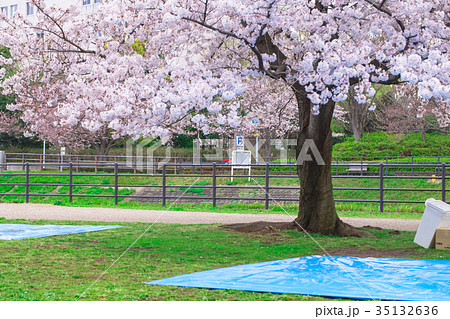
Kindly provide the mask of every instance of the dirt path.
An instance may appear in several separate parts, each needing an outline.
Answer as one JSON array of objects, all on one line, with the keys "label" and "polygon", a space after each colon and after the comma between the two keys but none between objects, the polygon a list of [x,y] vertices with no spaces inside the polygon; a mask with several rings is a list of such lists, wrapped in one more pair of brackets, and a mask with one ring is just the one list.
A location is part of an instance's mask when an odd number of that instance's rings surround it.
[{"label": "dirt path", "polygon": [[[132,209],[84,207],[70,207],[41,204],[18,204],[0,203],[0,217],[4,217],[8,219],[34,219],[57,220],[77,220],[92,221],[115,222],[131,222],[193,224],[209,224],[220,223],[224,224],[233,223],[240,223],[261,221],[274,222],[285,222],[292,221],[293,217],[283,214],[250,214],[195,212],[167,211],[142,210]],[[346,222],[357,227],[369,226],[395,230],[416,231],[420,221],[407,219],[385,219],[363,218],[341,218]]]}]

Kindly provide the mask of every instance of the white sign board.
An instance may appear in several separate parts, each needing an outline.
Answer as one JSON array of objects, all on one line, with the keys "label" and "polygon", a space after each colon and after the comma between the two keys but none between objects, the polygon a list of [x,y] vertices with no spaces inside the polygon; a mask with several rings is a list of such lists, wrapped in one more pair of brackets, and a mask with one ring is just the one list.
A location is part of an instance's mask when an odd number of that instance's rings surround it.
[{"label": "white sign board", "polygon": [[232,153],[232,157],[231,176],[231,181],[233,181],[233,179],[234,169],[248,169],[249,171],[249,175],[248,179],[250,182],[251,168],[251,151],[234,150]]},{"label": "white sign board", "polygon": [[233,151],[232,158],[232,164],[235,165],[242,165],[247,166],[251,164],[251,151]]},{"label": "white sign board", "polygon": [[450,226],[450,206],[442,201],[431,198],[427,199],[425,203],[426,207],[415,236],[414,242],[421,246],[425,248],[430,248],[434,247],[435,241],[435,233],[437,228],[442,227],[446,227]]},{"label": "white sign board", "polygon": [[66,153],[66,147],[61,147],[61,155],[65,155]]}]

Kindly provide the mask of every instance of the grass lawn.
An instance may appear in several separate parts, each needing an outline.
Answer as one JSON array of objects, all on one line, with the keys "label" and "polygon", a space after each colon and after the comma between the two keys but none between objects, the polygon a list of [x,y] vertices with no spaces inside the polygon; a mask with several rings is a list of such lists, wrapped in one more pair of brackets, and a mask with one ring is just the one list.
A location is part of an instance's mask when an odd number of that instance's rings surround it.
[{"label": "grass lawn", "polygon": [[[235,234],[212,225],[174,225],[156,224],[96,283],[83,295],[86,290],[150,225],[142,223],[115,223],[126,227],[106,231],[10,241],[0,241],[0,250],[2,254],[0,261],[0,300],[98,300],[324,300],[326,298],[296,295],[260,293],[226,290],[216,290],[145,285],[144,282],[208,269],[323,253],[308,237],[298,232],[290,231],[268,235]],[[402,232],[398,234],[374,230],[377,240],[366,238],[342,238],[314,235],[315,239],[332,255],[347,255],[350,251],[361,256],[375,256],[384,257],[399,256],[403,258],[450,259],[450,255],[444,251],[424,249],[413,243],[414,232]],[[1,218],[0,223],[63,224],[77,224],[104,225],[107,223],[85,222],[6,220]]]},{"label": "grass lawn", "polygon": [[[125,201],[119,202],[117,206],[110,202],[103,202],[91,203],[87,200],[74,202],[73,204],[65,203],[62,205],[72,207],[95,207],[112,208],[135,209],[148,210],[171,211],[209,212],[215,213],[270,214],[287,214],[293,216],[298,215],[298,204],[275,205],[271,205],[269,210],[264,209],[264,204],[251,204],[235,203],[214,207],[208,203],[199,204],[191,203],[182,203],[168,204],[164,207],[160,204],[133,202],[132,203]],[[423,214],[406,212],[386,212],[382,213],[378,212],[350,211],[338,211],[338,216],[343,217],[374,218],[412,219],[421,219]]]}]

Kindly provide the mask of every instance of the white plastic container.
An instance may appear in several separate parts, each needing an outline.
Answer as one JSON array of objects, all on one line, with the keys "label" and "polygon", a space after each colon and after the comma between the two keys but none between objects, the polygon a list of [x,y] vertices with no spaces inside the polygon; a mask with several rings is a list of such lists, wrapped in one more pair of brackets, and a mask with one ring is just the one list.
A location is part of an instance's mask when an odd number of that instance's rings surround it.
[{"label": "white plastic container", "polygon": [[414,242],[421,246],[425,248],[434,248],[435,244],[435,232],[438,227],[446,227],[450,226],[450,206],[442,201],[431,198],[427,199],[425,203],[426,207],[415,236]]}]

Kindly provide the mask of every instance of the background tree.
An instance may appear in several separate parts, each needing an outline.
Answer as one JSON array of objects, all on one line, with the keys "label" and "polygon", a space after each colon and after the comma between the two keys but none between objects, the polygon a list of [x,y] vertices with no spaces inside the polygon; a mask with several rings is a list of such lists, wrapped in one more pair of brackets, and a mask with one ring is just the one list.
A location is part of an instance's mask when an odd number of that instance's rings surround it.
[{"label": "background tree", "polygon": [[379,100],[380,107],[375,111],[378,127],[379,129],[393,133],[421,133],[424,144],[426,141],[426,132],[431,130],[445,132],[442,130],[449,126],[449,105],[442,102],[438,102],[434,99],[424,99],[420,97],[416,86],[406,84],[397,86],[393,88]]},{"label": "background tree", "polygon": [[383,91],[383,86],[372,87],[373,91],[370,93],[373,94],[372,98],[368,99],[364,97],[359,101],[355,98],[357,95],[353,87],[349,89],[347,99],[336,104],[335,117],[341,121],[347,124],[354,137],[355,141],[359,141],[363,136],[364,132],[368,131],[373,123],[373,116],[372,114],[375,109],[378,100]]},{"label": "background tree", "polygon": [[289,86],[282,82],[268,78],[266,79],[257,79],[248,81],[248,88],[242,95],[240,102],[243,118],[240,126],[246,134],[250,134],[257,133],[262,135],[267,131],[273,132],[275,137],[284,137],[289,134],[298,132],[299,126],[298,108],[295,102],[295,96]]},{"label": "background tree", "polygon": [[[1,141],[3,145],[7,144],[11,141],[22,135],[23,131],[23,125],[18,118],[13,115],[13,112],[9,111],[6,107],[8,105],[14,103],[14,95],[6,95],[0,94],[0,127]],[[4,59],[10,59],[11,57],[8,47],[0,46],[0,57]],[[3,77],[7,77],[11,71],[7,69],[3,66],[0,66],[0,73]],[[0,87],[0,93],[2,90]]]},{"label": "background tree", "polygon": [[[158,136],[167,141],[171,132],[189,124],[208,132],[212,125],[226,125],[232,128],[238,127],[241,121],[239,114],[239,97],[245,90],[244,79],[249,77],[261,79],[267,77],[285,82],[292,90],[297,105],[299,122],[297,156],[306,142],[313,141],[324,159],[325,165],[315,161],[307,161],[298,166],[301,187],[299,213],[295,225],[312,232],[341,235],[365,235],[340,220],[335,209],[331,176],[331,121],[336,103],[347,98],[349,87],[354,86],[357,101],[370,96],[372,84],[397,84],[400,80],[418,84],[420,96],[450,102],[449,83],[449,2],[442,0],[387,1],[363,0],[304,0],[300,1],[276,0],[243,0],[230,2],[221,0],[168,0],[163,2],[155,0],[127,0],[106,2],[94,16],[86,17],[75,7],[65,10],[47,9],[42,1],[33,1],[41,12],[35,22],[17,19],[8,22],[0,34],[0,43],[9,47],[16,61],[20,61],[20,72],[2,82],[3,94],[17,94],[17,107],[25,112],[36,110],[39,102],[51,102],[66,123],[76,124],[95,132],[105,124],[118,135]],[[132,48],[137,40],[146,48],[139,54]],[[30,37],[31,30],[42,35]]]},{"label": "background tree", "polygon": [[[78,125],[71,125],[61,122],[61,118],[58,114],[58,109],[48,103],[41,103],[37,105],[32,110],[26,110],[25,114],[14,106],[15,102],[15,94],[5,95],[0,95],[0,132],[5,135],[4,139],[11,140],[24,139],[35,143],[36,139],[49,142],[58,148],[67,147],[70,153],[92,146],[94,147],[99,155],[107,155],[111,148],[123,142],[123,138],[113,138],[111,131],[107,126],[101,127],[97,132],[93,132]],[[0,46],[0,56],[12,62],[10,52],[7,47]],[[16,70],[10,67],[3,67],[4,71],[4,78],[11,76]],[[33,137],[32,141],[29,137]]]},{"label": "background tree", "polygon": [[[242,94],[240,102],[242,119],[239,128],[244,135],[251,136],[257,134],[262,138],[261,143],[264,142],[265,154],[269,159],[272,155],[273,147],[271,140],[274,138],[296,138],[298,134],[299,124],[298,110],[292,89],[285,83],[268,78],[264,79],[252,79],[245,82],[248,86],[246,91]],[[281,147],[288,147],[287,144]]]}]

